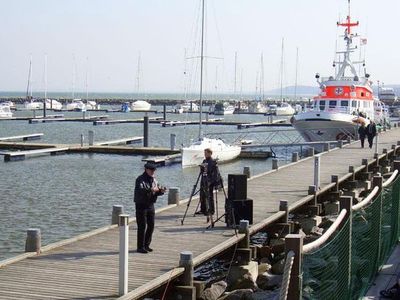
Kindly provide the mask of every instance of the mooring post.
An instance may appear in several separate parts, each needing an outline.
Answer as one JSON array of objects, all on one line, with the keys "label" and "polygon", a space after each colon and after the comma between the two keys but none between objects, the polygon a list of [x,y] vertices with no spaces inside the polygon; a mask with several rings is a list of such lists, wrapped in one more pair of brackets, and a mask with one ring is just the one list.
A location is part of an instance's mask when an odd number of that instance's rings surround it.
[{"label": "mooring post", "polygon": [[335,192],[338,192],[339,190],[339,176],[337,175],[331,175],[331,182],[334,183],[335,183]]},{"label": "mooring post", "polygon": [[180,203],[180,188],[178,187],[170,187],[168,193],[168,205],[170,205],[174,204],[179,205]]},{"label": "mooring post", "polygon": [[170,149],[173,150],[175,149],[176,143],[176,134],[172,133],[171,135],[170,133]]},{"label": "mooring post", "polygon": [[298,162],[299,158],[299,153],[297,152],[293,152],[292,155],[292,162]]},{"label": "mooring post", "polygon": [[30,228],[27,230],[27,234],[25,246],[25,252],[35,252],[39,254],[41,250],[41,232],[39,228]]},{"label": "mooring post", "polygon": [[329,143],[324,143],[324,152],[329,152],[330,150],[330,143],[328,142]]},{"label": "mooring post", "polygon": [[338,146],[339,148],[343,148],[343,140],[339,140],[338,142]]},{"label": "mooring post", "polygon": [[369,172],[369,168],[368,159],[362,159],[362,165],[363,165],[365,166],[364,171],[365,173]]},{"label": "mooring post", "polygon": [[294,259],[290,276],[288,293],[287,298],[289,300],[297,300],[302,299],[302,280],[303,282],[302,273],[303,237],[301,234],[288,234],[285,238],[285,252],[286,256],[292,250],[294,254]]},{"label": "mooring post", "polygon": [[119,215],[123,214],[123,205],[113,205],[112,213],[111,224],[118,224],[119,220]]},{"label": "mooring post", "polygon": [[250,246],[250,242],[249,225],[249,221],[247,220],[240,220],[239,229],[239,234],[244,234],[245,236],[239,243],[239,248],[241,248],[248,249]]},{"label": "mooring post", "polygon": [[166,113],[166,104],[163,104],[163,120],[166,121],[167,120]]},{"label": "mooring post", "polygon": [[308,155],[306,156],[311,157],[315,155],[315,150],[312,146],[311,148],[308,148],[307,150],[308,154],[307,152]]},{"label": "mooring post", "polygon": [[321,155],[319,154],[314,157],[314,184],[316,188],[316,190],[319,190],[320,186],[320,171],[321,159]]},{"label": "mooring post", "polygon": [[184,268],[184,272],[181,277],[180,280],[180,284],[183,286],[193,286],[193,276],[194,272],[193,257],[193,253],[189,251],[184,251],[180,253],[179,267],[183,267]]},{"label": "mooring post", "polygon": [[128,293],[128,268],[129,246],[129,214],[120,214],[119,217],[119,233],[120,231],[119,238],[119,295],[122,296]]},{"label": "mooring post", "polygon": [[274,158],[273,160],[272,158],[272,168],[273,170],[277,170],[279,167],[278,163],[278,159]]},{"label": "mooring post", "polygon": [[280,211],[284,211],[285,213],[285,215],[283,219],[283,223],[288,223],[289,221],[289,208],[288,201],[286,200],[281,200],[280,202],[279,209]]},{"label": "mooring post", "polygon": [[89,146],[93,146],[94,144],[94,131],[90,130],[88,132],[88,138]]},{"label": "mooring post", "polygon": [[144,147],[148,147],[149,145],[149,139],[148,141],[149,135],[149,118],[146,114],[143,119],[143,135],[144,137],[143,141],[143,145]]},{"label": "mooring post", "polygon": [[372,184],[373,188],[377,186],[378,186],[378,187],[381,191],[383,183],[383,177],[381,176],[374,176],[373,179]]},{"label": "mooring post", "polygon": [[81,147],[85,146],[84,145],[84,134],[82,134],[80,135],[80,139]]},{"label": "mooring post", "polygon": [[247,176],[247,178],[250,178],[251,176],[251,167],[247,166],[246,165],[243,169],[243,174]]}]

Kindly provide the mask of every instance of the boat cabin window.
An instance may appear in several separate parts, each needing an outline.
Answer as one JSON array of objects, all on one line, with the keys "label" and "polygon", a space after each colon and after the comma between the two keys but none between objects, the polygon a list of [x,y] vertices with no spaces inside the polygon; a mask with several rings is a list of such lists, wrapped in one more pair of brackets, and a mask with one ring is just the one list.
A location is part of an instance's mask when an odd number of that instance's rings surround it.
[{"label": "boat cabin window", "polygon": [[364,97],[365,95],[365,93],[363,92],[361,92],[361,97]]},{"label": "boat cabin window", "polygon": [[332,100],[330,101],[329,102],[329,108],[335,108],[337,105],[337,101],[336,100]]},{"label": "boat cabin window", "polygon": [[351,103],[351,105],[353,108],[357,107],[357,101],[353,100]]},{"label": "boat cabin window", "polygon": [[319,102],[319,106],[320,110],[325,110],[325,102],[327,101],[323,100],[320,100]]},{"label": "boat cabin window", "polygon": [[348,107],[349,105],[349,101],[347,100],[342,101],[344,100],[341,101],[341,106],[344,107]]}]

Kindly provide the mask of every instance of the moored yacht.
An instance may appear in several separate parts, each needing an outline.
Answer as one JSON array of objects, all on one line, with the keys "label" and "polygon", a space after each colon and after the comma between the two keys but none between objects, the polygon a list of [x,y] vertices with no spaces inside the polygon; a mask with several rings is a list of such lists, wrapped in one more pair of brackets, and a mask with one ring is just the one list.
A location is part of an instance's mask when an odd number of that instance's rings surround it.
[{"label": "moored yacht", "polygon": [[229,115],[234,113],[235,109],[235,107],[227,102],[221,103],[223,102],[219,102],[215,104],[214,109],[214,114],[217,115]]},{"label": "moored yacht", "polygon": [[86,111],[86,106],[81,99],[73,99],[72,102],[67,104],[66,109],[69,111]]},{"label": "moored yacht", "polygon": [[11,111],[11,108],[8,104],[3,102],[4,103],[0,103],[0,118],[11,118],[13,115]]},{"label": "moored yacht", "polygon": [[131,106],[132,111],[149,111],[151,108],[151,104],[143,100],[137,100],[132,103]]},{"label": "moored yacht", "polygon": [[276,107],[275,110],[275,115],[280,116],[289,116],[293,115],[296,111],[295,110],[290,104],[286,102],[282,102],[281,105]]},{"label": "moored yacht", "polygon": [[359,22],[351,22],[350,11],[345,22],[337,24],[346,28],[344,38],[346,45],[346,50],[337,53],[341,56],[339,60],[334,62],[333,66],[337,68],[336,74],[327,78],[321,78],[317,73],[316,78],[320,88],[320,93],[314,99],[311,108],[294,116],[291,120],[294,127],[303,137],[307,141],[327,141],[347,139],[348,137],[355,138],[357,135],[357,128],[361,123],[368,124],[373,120],[378,124],[385,125],[387,121],[387,111],[384,104],[378,98],[374,97],[373,91],[369,77],[371,76],[364,71],[363,76],[359,75],[354,65],[359,64],[365,65],[365,61],[355,62],[351,61],[350,54],[357,49],[353,45],[353,40],[360,36],[352,33],[352,28],[358,26]]},{"label": "moored yacht", "polygon": [[397,101],[397,97],[395,92],[393,88],[386,88],[382,87],[378,89],[378,99],[387,105],[392,105]]}]

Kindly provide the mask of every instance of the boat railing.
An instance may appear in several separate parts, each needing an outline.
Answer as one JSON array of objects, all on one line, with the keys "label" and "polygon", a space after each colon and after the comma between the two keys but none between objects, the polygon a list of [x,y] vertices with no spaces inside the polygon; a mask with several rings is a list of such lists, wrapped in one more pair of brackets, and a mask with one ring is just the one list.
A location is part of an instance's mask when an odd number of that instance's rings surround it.
[{"label": "boat railing", "polygon": [[327,100],[327,104],[325,107],[321,108],[321,106],[316,106],[312,105],[310,106],[306,106],[304,110],[306,112],[314,111],[321,112],[333,112],[351,114],[357,116],[360,112],[364,113],[363,111],[358,108],[349,106],[329,106],[329,100]]}]

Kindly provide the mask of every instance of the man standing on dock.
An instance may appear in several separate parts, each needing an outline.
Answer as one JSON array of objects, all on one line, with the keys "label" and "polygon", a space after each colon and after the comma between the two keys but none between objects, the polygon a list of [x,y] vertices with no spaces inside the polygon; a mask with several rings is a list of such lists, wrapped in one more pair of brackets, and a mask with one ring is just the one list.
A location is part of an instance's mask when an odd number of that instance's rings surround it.
[{"label": "man standing on dock", "polygon": [[154,175],[156,168],[154,164],[147,162],[144,167],[145,169],[144,173],[137,178],[135,184],[134,198],[136,213],[136,220],[138,228],[137,237],[137,253],[147,253],[153,251],[150,246],[154,229],[155,211],[154,204],[159,196],[165,194],[166,188],[158,185]]},{"label": "man standing on dock", "polygon": [[376,125],[375,125],[374,121],[371,120],[367,127],[366,126],[366,131],[369,144],[369,148],[372,148],[373,144],[373,140],[377,133]]}]

